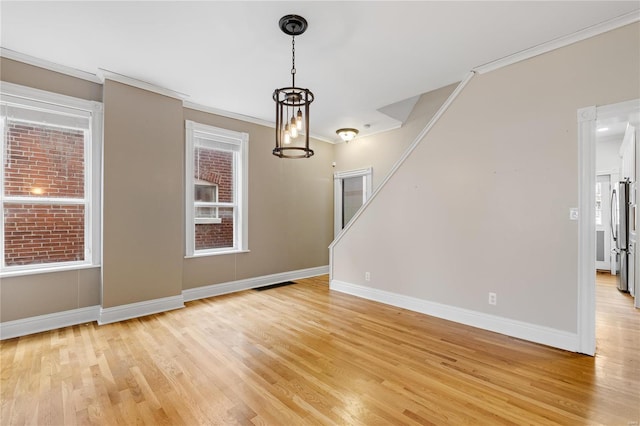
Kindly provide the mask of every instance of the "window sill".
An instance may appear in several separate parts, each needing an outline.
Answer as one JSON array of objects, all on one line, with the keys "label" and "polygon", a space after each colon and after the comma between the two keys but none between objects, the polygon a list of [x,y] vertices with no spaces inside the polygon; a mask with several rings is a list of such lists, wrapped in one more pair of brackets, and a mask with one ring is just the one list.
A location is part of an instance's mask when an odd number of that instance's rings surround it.
[{"label": "window sill", "polygon": [[247,249],[248,250],[234,250],[226,251],[214,252],[200,253],[189,255],[184,256],[185,259],[196,258],[212,256],[225,255],[233,254],[248,253],[251,251]]},{"label": "window sill", "polygon": [[36,269],[27,269],[4,271],[0,272],[0,278],[6,278],[40,274],[60,272],[71,271],[76,270],[89,269],[100,268],[102,265],[83,264],[81,265],[74,265],[60,266],[44,267]]}]

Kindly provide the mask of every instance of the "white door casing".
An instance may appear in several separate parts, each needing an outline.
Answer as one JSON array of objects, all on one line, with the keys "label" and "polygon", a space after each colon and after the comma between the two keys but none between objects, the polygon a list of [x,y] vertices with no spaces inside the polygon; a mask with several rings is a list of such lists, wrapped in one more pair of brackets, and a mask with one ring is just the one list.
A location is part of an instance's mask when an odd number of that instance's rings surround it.
[{"label": "white door casing", "polygon": [[[334,238],[339,234],[360,207],[368,200],[371,195],[372,189],[372,166],[368,168],[334,173]],[[350,203],[351,208],[346,222],[344,216],[345,198],[344,185],[345,181],[352,181],[359,178],[363,187],[361,192],[362,198],[356,202]]]}]

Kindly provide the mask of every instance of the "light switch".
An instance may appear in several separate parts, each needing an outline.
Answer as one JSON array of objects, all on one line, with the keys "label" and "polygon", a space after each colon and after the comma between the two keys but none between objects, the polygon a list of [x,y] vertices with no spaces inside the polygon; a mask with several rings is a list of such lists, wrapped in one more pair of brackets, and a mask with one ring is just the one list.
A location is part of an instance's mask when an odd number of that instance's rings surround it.
[{"label": "light switch", "polygon": [[569,216],[570,220],[578,220],[579,216],[579,213],[578,208],[570,208],[570,212]]}]

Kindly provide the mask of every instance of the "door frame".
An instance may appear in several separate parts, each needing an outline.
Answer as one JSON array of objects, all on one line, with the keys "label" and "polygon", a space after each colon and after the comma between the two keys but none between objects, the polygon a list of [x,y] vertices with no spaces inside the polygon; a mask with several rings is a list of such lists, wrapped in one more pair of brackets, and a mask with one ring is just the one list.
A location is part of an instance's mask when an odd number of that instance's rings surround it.
[{"label": "door frame", "polygon": [[359,169],[334,173],[334,239],[343,229],[341,225],[342,221],[342,180],[355,177],[365,177],[363,189],[363,205],[368,200],[371,195],[372,189],[372,167]]},{"label": "door frame", "polygon": [[633,100],[599,107],[593,106],[582,108],[577,110],[578,132],[578,155],[579,171],[578,194],[579,211],[578,226],[578,251],[577,322],[578,352],[594,356],[596,347],[595,329],[595,195],[596,167],[595,163],[596,145],[596,123],[598,119],[632,113],[640,111],[640,99]]}]

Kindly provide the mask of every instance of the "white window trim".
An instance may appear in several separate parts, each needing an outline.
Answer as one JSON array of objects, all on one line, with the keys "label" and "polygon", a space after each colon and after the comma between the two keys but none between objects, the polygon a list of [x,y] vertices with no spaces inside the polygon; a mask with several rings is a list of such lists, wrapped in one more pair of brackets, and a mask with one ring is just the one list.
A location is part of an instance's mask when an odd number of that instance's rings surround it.
[{"label": "white window trim", "polygon": [[[0,100],[4,103],[32,106],[36,103],[41,104],[46,104],[46,109],[62,114],[83,116],[89,118],[89,127],[85,134],[85,171],[84,200],[51,199],[57,203],[73,204],[77,203],[85,205],[85,256],[83,261],[42,263],[30,265],[4,266],[4,208],[0,208],[0,277],[26,275],[34,273],[43,273],[99,266],[101,262],[101,175],[102,153],[103,123],[103,103],[81,99],[6,82],[2,82],[0,89]],[[20,197],[4,197],[4,174],[0,172],[0,207],[7,201],[42,203],[49,201],[44,197],[40,198]],[[4,164],[4,149],[0,149],[0,164]],[[0,130],[4,136],[5,123],[3,118]]]},{"label": "white window trim", "polygon": [[[248,133],[238,132],[185,120],[185,127],[185,254],[187,258],[194,257],[236,253],[248,252],[248,141],[249,137]],[[214,249],[195,250],[195,224],[200,222],[196,222],[194,208],[194,150],[196,136],[218,142],[237,146],[239,150],[235,166],[235,203],[215,203],[215,207],[235,207],[234,224],[234,247]]]}]

